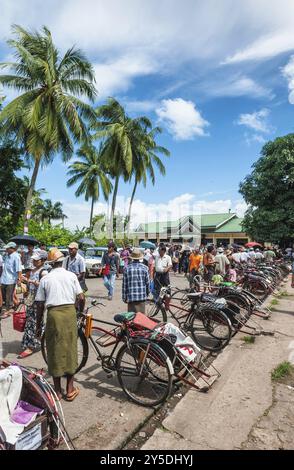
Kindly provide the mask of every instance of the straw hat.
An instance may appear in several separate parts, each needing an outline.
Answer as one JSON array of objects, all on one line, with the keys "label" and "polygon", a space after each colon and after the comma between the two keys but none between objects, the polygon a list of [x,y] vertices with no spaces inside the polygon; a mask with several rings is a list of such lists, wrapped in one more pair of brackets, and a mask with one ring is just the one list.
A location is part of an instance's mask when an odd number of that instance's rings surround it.
[{"label": "straw hat", "polygon": [[131,254],[130,253],[130,258],[133,260],[139,260],[144,258],[143,254],[139,248],[134,248]]},{"label": "straw hat", "polygon": [[78,249],[79,247],[78,243],[74,242],[71,242],[68,246],[69,249]]},{"label": "straw hat", "polygon": [[61,262],[65,260],[65,258],[63,254],[58,248],[54,247],[50,249],[48,255],[48,262],[53,264],[59,262]]}]

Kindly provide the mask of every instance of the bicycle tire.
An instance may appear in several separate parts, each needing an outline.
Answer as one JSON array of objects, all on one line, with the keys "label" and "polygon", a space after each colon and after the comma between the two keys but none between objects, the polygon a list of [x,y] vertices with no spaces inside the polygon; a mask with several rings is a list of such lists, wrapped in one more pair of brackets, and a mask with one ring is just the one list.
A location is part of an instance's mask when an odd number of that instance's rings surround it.
[{"label": "bicycle tire", "polygon": [[[189,320],[189,330],[195,343],[202,349],[209,351],[221,351],[229,342],[232,335],[232,326],[229,319],[221,310],[214,307],[213,305],[205,304],[192,314]],[[215,327],[213,326],[213,322],[218,326],[220,326],[218,333]]]},{"label": "bicycle tire", "polygon": [[[161,317],[160,321],[161,320],[164,323],[168,322],[167,321],[167,315],[166,311],[164,307],[159,305],[155,302],[149,302],[147,306],[145,315],[149,318],[159,319],[156,317]],[[151,308],[147,308],[150,306],[151,306]]]},{"label": "bicycle tire", "polygon": [[[79,372],[85,365],[87,362],[89,354],[89,347],[87,339],[84,334],[84,333],[80,328],[78,331],[78,339],[77,337],[78,345],[78,366],[75,372],[75,374]],[[47,355],[46,346],[45,333],[44,333],[41,339],[41,350],[43,358],[46,364],[47,364]]]},{"label": "bicycle tire", "polygon": [[[124,344],[118,353],[116,360],[116,367],[118,380],[121,387],[128,399],[141,406],[148,407],[153,407],[164,403],[170,395],[172,387],[173,368],[170,360],[163,350],[156,344],[145,339],[131,340],[128,344]],[[156,376],[152,371],[153,365],[156,369]],[[161,378],[157,376],[160,372]],[[150,397],[153,392],[154,396]],[[147,353],[147,346],[149,348]]]}]

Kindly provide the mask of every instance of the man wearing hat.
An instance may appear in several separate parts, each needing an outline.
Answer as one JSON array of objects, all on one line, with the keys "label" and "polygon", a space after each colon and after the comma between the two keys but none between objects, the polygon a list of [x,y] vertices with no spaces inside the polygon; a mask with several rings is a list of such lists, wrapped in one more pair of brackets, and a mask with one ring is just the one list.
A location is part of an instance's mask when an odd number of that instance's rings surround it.
[{"label": "man wearing hat", "polygon": [[143,259],[143,254],[139,248],[134,248],[129,257],[132,262],[124,269],[122,288],[122,298],[125,303],[128,303],[128,312],[138,312],[145,313],[145,302],[149,295],[150,291],[150,280],[148,267],[139,261]]},{"label": "man wearing hat", "polygon": [[79,389],[74,387],[73,383],[74,379],[74,374],[78,364],[77,339],[77,327],[76,306],[81,312],[84,308],[85,298],[76,275],[62,267],[64,256],[57,248],[53,248],[49,251],[48,260],[53,266],[52,271],[41,279],[35,300],[37,303],[37,314],[36,337],[41,337],[41,325],[44,313],[45,307],[47,308],[47,319],[45,331],[46,346],[47,350],[48,372],[53,378],[55,390],[59,399],[62,397],[61,378],[65,375],[67,379],[67,386],[65,399],[72,402],[79,393]]},{"label": "man wearing hat", "polygon": [[73,242],[68,245],[69,252],[69,256],[66,257],[63,263],[64,269],[73,273],[77,276],[79,282],[83,290],[87,290],[85,282],[85,274],[86,270],[85,261],[83,257],[77,252],[79,247],[77,242]]},{"label": "man wearing hat", "polygon": [[7,311],[4,316],[9,315],[11,310],[13,306],[13,294],[15,289],[16,283],[20,286],[21,282],[22,270],[20,257],[16,250],[18,246],[13,242],[9,242],[5,247],[6,251],[6,255],[4,260],[0,284],[1,284],[1,288],[3,300],[5,303],[5,307]]},{"label": "man wearing hat", "polygon": [[224,251],[223,247],[219,247],[218,249],[217,247],[217,253],[215,257],[215,270],[216,274],[220,274],[221,276],[225,276],[229,268],[230,264],[230,262],[227,257],[224,253]]}]

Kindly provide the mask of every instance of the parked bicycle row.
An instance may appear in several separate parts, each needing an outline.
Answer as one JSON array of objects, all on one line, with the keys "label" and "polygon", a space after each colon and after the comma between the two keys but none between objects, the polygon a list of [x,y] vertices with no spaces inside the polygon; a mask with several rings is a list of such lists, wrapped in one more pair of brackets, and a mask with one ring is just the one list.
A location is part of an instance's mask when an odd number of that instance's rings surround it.
[{"label": "parked bicycle row", "polygon": [[[55,248],[49,254],[52,271],[38,279],[38,288],[32,303],[36,313],[35,328],[31,330],[41,343],[43,356],[48,365],[48,372],[53,377],[55,398],[73,401],[80,393],[74,382],[74,377],[86,366],[91,346],[104,371],[109,375],[116,375],[122,390],[131,401],[144,406],[156,406],[164,402],[180,381],[198,390],[207,391],[220,374],[214,367],[209,352],[217,353],[225,347],[236,332],[243,331],[253,335],[265,333],[256,320],[269,318],[270,312],[261,305],[267,295],[274,291],[290,270],[289,265],[281,260],[252,265],[240,264],[236,270],[235,282],[227,280],[228,276],[215,275],[208,279],[199,273],[188,280],[186,289],[161,285],[158,296],[151,300],[147,265],[140,264],[141,254],[133,250],[133,261],[124,272],[122,291],[123,299],[128,305],[128,312],[116,315],[113,322],[99,319],[99,311],[93,316],[89,308],[99,307],[100,302],[95,301],[85,310],[85,298],[76,276],[62,267],[64,256]],[[42,319],[46,307],[47,320],[45,332],[42,336]],[[144,299],[134,297],[143,293],[137,287],[140,281],[145,287]],[[66,394],[62,394],[61,379],[64,375],[67,381]],[[164,267],[164,253],[156,266]],[[146,315],[140,312],[143,299]],[[78,332],[78,345],[76,340]]]}]

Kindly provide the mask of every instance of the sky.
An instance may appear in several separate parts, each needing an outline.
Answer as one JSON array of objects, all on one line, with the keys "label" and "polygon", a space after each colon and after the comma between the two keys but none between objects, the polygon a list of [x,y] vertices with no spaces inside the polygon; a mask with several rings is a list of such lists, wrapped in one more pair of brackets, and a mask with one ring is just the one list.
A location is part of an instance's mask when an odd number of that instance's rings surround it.
[{"label": "sky", "polygon": [[[166,168],[166,177],[157,174],[155,186],[138,187],[133,208],[133,227],[144,221],[171,219],[190,213],[209,213],[233,211],[242,216],[247,207],[238,190],[239,184],[251,170],[251,166],[259,158],[263,143],[293,131],[294,77],[294,0],[173,0],[65,0],[61,2],[56,0],[0,0],[0,61],[11,60],[11,50],[5,42],[11,37],[11,24],[18,24],[31,29],[38,29],[45,25],[51,30],[55,44],[63,53],[74,44],[82,49],[93,64],[96,76],[97,99],[95,105],[103,103],[108,96],[113,96],[123,104],[131,117],[147,115],[154,124],[164,128],[158,143],[169,149],[171,154],[168,159],[163,157]],[[74,196],[75,188],[66,188],[67,166],[57,155],[53,164],[40,172],[36,188],[46,188],[48,197],[55,201],[61,201],[68,218],[65,224],[71,228],[88,225],[90,204]],[[119,188],[118,209],[121,213],[126,212],[133,185],[121,183]],[[95,213],[107,212],[109,205],[102,200],[95,204]],[[0,91],[8,101],[16,96],[16,92],[6,89]]]}]

